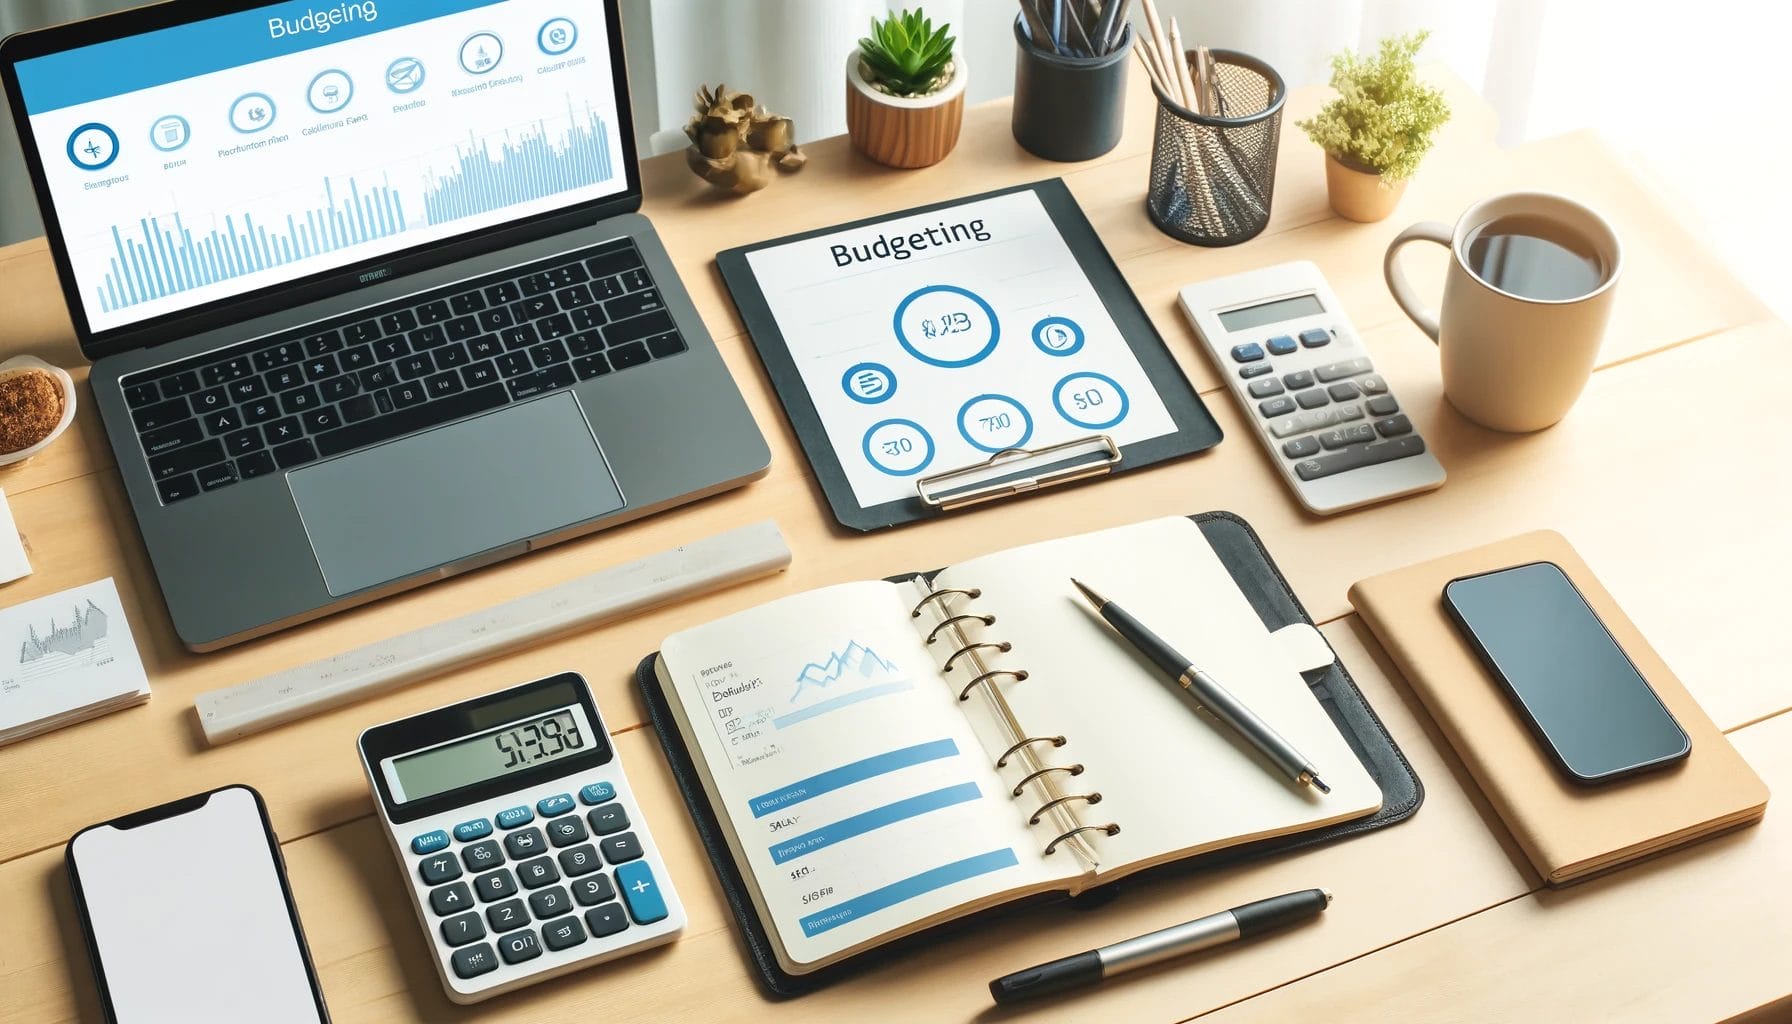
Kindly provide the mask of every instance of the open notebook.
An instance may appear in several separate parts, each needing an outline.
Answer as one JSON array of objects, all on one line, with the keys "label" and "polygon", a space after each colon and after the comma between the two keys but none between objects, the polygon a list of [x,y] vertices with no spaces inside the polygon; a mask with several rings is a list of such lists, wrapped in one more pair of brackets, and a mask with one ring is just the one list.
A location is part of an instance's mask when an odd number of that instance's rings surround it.
[{"label": "open notebook", "polygon": [[[1157,864],[1370,815],[1382,805],[1382,792],[1299,673],[1334,660],[1322,637],[1306,622],[1268,631],[1196,523],[1177,517],[1003,551],[948,568],[931,581],[850,583],[800,594],[671,636],[654,667],[674,720],[783,972],[804,975],[923,928],[1036,893],[1081,891]],[[1308,756],[1334,789],[1328,796],[1286,781],[1251,748],[1199,714],[1180,690],[1125,644],[1075,595],[1073,574],[1122,604],[1221,682]]]}]

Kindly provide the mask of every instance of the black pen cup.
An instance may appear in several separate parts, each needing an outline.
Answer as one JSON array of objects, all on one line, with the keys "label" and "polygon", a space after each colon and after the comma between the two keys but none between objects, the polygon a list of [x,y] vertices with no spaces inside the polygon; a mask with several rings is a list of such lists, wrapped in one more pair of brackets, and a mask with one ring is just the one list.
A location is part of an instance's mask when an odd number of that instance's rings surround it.
[{"label": "black pen cup", "polygon": [[1133,39],[1131,25],[1126,25],[1113,52],[1093,58],[1066,57],[1034,46],[1020,17],[1013,23],[1017,49],[1011,130],[1017,142],[1030,153],[1048,160],[1069,162],[1089,160],[1111,151],[1118,143],[1124,127],[1128,62]]},{"label": "black pen cup", "polygon": [[1285,86],[1279,74],[1264,61],[1236,51],[1211,49],[1217,80],[1217,113],[1210,115],[1198,114],[1153,85],[1158,106],[1146,206],[1151,221],[1169,236],[1197,245],[1217,247],[1240,243],[1258,235],[1268,223],[1273,195]]}]

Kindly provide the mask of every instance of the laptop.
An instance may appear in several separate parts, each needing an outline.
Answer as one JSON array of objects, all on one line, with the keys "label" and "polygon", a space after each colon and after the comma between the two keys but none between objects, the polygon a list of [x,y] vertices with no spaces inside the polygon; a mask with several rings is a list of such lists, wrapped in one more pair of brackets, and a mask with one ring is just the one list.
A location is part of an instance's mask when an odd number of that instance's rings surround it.
[{"label": "laptop", "polygon": [[561,0],[179,0],[11,37],[0,43],[0,69],[78,340],[92,364],[91,389],[176,631],[191,650],[211,650],[737,486],[766,472],[770,452],[641,207],[617,0],[569,4]]}]

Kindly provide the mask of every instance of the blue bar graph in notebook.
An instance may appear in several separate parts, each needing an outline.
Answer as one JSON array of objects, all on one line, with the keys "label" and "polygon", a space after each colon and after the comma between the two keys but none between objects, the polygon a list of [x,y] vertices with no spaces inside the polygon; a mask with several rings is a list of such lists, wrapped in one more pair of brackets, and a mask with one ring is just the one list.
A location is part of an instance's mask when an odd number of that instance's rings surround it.
[{"label": "blue bar graph in notebook", "polygon": [[115,252],[98,297],[103,310],[116,310],[397,234],[411,228],[398,193],[386,183],[365,189],[351,177],[342,191],[327,177],[323,182],[324,205],[259,221],[252,213],[225,215],[222,224],[196,235],[176,212],[170,224],[155,216],[140,219],[135,225],[113,225],[110,236]]},{"label": "blue bar graph in notebook", "polygon": [[540,121],[518,138],[508,135],[494,149],[488,141],[470,138],[466,145],[457,147],[457,164],[451,171],[436,175],[436,182],[424,195],[424,213],[431,226],[485,213],[521,202],[542,198],[611,180],[614,172],[610,151],[609,126],[587,105],[582,119],[568,102],[566,129],[558,141],[550,141],[548,125]]}]

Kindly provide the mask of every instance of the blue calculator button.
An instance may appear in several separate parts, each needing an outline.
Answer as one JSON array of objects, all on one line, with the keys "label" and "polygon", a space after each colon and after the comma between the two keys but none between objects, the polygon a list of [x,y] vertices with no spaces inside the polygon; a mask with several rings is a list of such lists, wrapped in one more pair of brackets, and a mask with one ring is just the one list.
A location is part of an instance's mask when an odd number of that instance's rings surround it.
[{"label": "blue calculator button", "polygon": [[1266,357],[1263,347],[1256,343],[1248,343],[1234,346],[1231,350],[1231,355],[1234,360],[1241,363],[1259,361]]},{"label": "blue calculator button", "polygon": [[597,805],[615,798],[615,790],[612,784],[607,782],[598,782],[584,786],[580,792],[580,798],[586,805]]},{"label": "blue calculator button", "polygon": [[424,855],[446,848],[449,844],[449,836],[444,830],[436,830],[431,832],[415,836],[411,842],[411,848],[415,854]]},{"label": "blue calculator button", "polygon": [[1275,355],[1285,355],[1295,352],[1297,348],[1297,342],[1290,336],[1283,335],[1271,338],[1267,343],[1268,351]]},{"label": "blue calculator button", "polygon": [[1309,348],[1321,347],[1329,343],[1332,338],[1328,330],[1321,328],[1311,328],[1300,333],[1300,340],[1303,345]]},{"label": "blue calculator button", "polygon": [[526,806],[520,806],[500,811],[495,817],[499,827],[505,829],[512,829],[528,823],[533,820],[534,815],[532,810]]},{"label": "blue calculator button", "polygon": [[457,824],[453,831],[454,838],[463,842],[470,842],[489,836],[493,830],[491,821],[485,818],[481,818]]},{"label": "blue calculator button", "polygon": [[538,813],[545,817],[551,817],[573,809],[575,804],[571,794],[559,794],[539,800],[536,806]]},{"label": "blue calculator button", "polygon": [[648,862],[636,861],[616,868],[617,886],[622,890],[630,915],[637,924],[649,924],[667,918],[668,911]]}]

